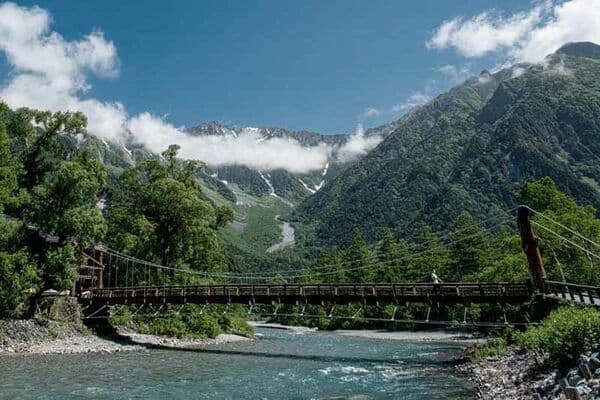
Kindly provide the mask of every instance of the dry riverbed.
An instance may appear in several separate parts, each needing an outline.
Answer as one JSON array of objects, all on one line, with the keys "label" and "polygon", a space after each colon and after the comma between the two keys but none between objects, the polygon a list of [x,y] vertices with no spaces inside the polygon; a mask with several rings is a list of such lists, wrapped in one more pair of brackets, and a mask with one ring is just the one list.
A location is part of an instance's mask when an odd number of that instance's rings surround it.
[{"label": "dry riverbed", "polygon": [[369,330],[339,330],[334,332],[339,335],[346,336],[360,337],[364,338],[386,340],[413,341],[458,341],[468,343],[473,343],[480,342],[482,340],[469,333],[444,330],[420,331],[391,331]]},{"label": "dry riverbed", "polygon": [[[445,329],[437,329],[439,330],[417,331],[396,331],[374,330],[336,330],[331,333],[342,336],[348,336],[372,339],[387,340],[410,341],[459,341],[468,344],[479,343],[485,340],[479,338],[468,332],[456,331]],[[248,323],[254,327],[258,327],[276,329],[283,329],[308,332],[317,331],[317,328],[310,328],[302,326],[292,326],[260,321],[249,321]]]},{"label": "dry riverbed", "polygon": [[253,340],[244,336],[229,334],[222,334],[213,339],[209,338],[197,339],[177,338],[140,334],[127,330],[122,330],[112,337],[100,337],[93,334],[85,328],[79,325],[50,321],[24,320],[0,321],[0,353],[61,354],[90,353],[110,353],[126,351],[137,351],[149,348],[158,348],[162,347],[177,348],[203,347],[213,345],[243,341]]}]

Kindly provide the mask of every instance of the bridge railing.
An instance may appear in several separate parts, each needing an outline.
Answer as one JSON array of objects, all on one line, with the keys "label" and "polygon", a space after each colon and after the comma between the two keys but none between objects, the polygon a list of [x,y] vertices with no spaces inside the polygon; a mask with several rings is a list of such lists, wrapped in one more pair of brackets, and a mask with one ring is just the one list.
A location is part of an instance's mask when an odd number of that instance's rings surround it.
[{"label": "bridge railing", "polygon": [[587,304],[600,305],[600,288],[598,287],[569,283],[554,281],[545,281],[545,295],[563,299]]},{"label": "bridge railing", "polygon": [[210,299],[215,297],[226,298],[271,298],[275,300],[279,298],[349,298],[358,299],[362,298],[401,299],[419,298],[423,299],[430,298],[442,299],[447,298],[528,298],[532,292],[529,284],[525,283],[451,283],[435,284],[427,283],[405,284],[361,284],[346,283],[342,284],[295,284],[199,285],[153,286],[103,288],[91,289],[92,298],[106,299],[129,298],[162,298],[195,297]]}]

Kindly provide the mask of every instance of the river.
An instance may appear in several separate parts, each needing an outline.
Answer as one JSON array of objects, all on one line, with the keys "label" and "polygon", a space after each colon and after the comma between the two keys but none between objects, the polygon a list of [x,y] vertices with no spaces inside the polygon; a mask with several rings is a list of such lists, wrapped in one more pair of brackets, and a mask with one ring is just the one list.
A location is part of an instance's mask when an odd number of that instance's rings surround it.
[{"label": "river", "polygon": [[110,354],[52,355],[0,355],[0,399],[244,399],[467,399],[472,397],[465,378],[457,375],[452,367],[441,362],[458,353],[461,344],[449,342],[412,342],[349,337],[331,333],[305,332],[258,328],[259,339],[253,342],[243,342],[195,350],[153,350]]}]

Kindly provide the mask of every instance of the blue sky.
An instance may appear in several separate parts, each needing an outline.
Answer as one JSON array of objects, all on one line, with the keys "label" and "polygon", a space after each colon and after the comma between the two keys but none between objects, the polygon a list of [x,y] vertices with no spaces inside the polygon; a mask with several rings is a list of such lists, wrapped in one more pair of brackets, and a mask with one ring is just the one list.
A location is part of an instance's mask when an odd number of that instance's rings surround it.
[{"label": "blue sky", "polygon": [[[392,121],[484,68],[494,70],[519,62],[543,63],[544,57],[568,41],[600,41],[600,0],[536,0],[530,2],[477,0],[457,2],[422,0],[418,2],[384,1],[201,1],[187,2],[114,1],[90,2],[65,0],[30,3],[0,3],[0,99],[12,107],[27,107],[57,111],[81,111],[88,117],[88,133],[120,145],[139,144],[158,154],[171,144],[181,145],[180,157],[201,160],[212,166],[240,164],[263,171],[281,168],[298,173],[321,169],[334,157],[347,161],[367,153],[383,139],[377,136],[365,137],[358,124],[369,127]],[[192,137],[180,128],[215,120],[238,126],[279,126],[294,130],[306,129],[324,133],[356,133],[340,148],[329,145],[306,147],[291,138],[266,140],[250,128],[238,135]]]},{"label": "blue sky", "polygon": [[[477,73],[483,68],[494,66],[499,60],[493,55],[470,61],[450,50],[427,49],[426,42],[443,21],[460,15],[468,17],[493,8],[507,14],[530,9],[533,4],[521,1],[474,0],[462,2],[423,0],[417,2],[391,1],[110,1],[61,1],[18,2],[25,6],[38,5],[52,15],[51,29],[61,34],[67,40],[76,40],[94,29],[102,30],[106,39],[115,43],[119,60],[119,75],[110,79],[91,78],[92,89],[84,95],[107,101],[121,101],[131,114],[147,111],[157,115],[168,115],[168,121],[177,126],[190,126],[203,121],[218,120],[240,125],[280,126],[292,129],[307,129],[325,133],[353,132],[357,122],[373,126],[395,119],[406,110],[390,111],[394,106],[405,102],[412,95],[420,93],[430,96],[453,85],[453,79],[436,70],[450,64]],[[363,115],[368,107],[375,108],[370,117]]]}]

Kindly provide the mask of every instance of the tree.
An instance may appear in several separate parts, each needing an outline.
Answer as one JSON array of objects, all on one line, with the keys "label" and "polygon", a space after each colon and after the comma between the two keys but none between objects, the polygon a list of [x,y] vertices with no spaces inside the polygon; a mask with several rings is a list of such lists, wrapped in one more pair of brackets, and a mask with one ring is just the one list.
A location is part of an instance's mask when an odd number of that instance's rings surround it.
[{"label": "tree", "polygon": [[24,250],[13,253],[9,253],[0,251],[0,316],[15,317],[19,315],[19,305],[23,303],[26,299],[37,291],[39,283],[38,271],[35,264]]},{"label": "tree", "polygon": [[233,221],[234,217],[234,212],[229,206],[225,205],[221,205],[216,208],[216,214],[215,223],[213,227],[214,229],[218,229],[226,226],[229,222]]},{"label": "tree", "polygon": [[100,190],[105,186],[106,172],[103,166],[91,158],[89,154],[85,152],[76,157],[73,161],[64,161],[59,163],[55,171],[49,172],[45,175],[41,183],[33,188],[32,193],[31,209],[27,212],[25,217],[26,221],[42,231],[46,235],[56,236],[61,244],[72,240],[84,245],[102,239],[106,230],[106,226],[101,212],[96,206]]},{"label": "tree", "polygon": [[344,266],[347,271],[347,275],[350,280],[354,282],[368,282],[372,280],[373,276],[373,269],[377,264],[377,260],[372,257],[369,247],[362,237],[361,233],[359,228],[353,228],[352,235],[351,244],[346,250],[343,257]]},{"label": "tree", "polygon": [[72,288],[76,278],[79,258],[75,251],[75,248],[70,243],[64,246],[51,249],[47,253],[43,268],[44,272],[44,278],[45,284],[49,287],[60,291],[63,290],[68,290]]},{"label": "tree", "polygon": [[[414,241],[416,246],[412,248],[410,260],[408,262],[408,269],[407,276],[411,282],[430,282],[432,270],[444,270],[446,264],[448,259],[447,253],[440,243],[438,236],[434,234],[426,223],[422,222],[416,224],[415,229]],[[447,280],[444,276],[440,276],[443,280]]]},{"label": "tree", "polygon": [[0,316],[7,317],[18,317],[20,313],[19,307],[28,297],[37,292],[40,284],[40,279],[37,266],[25,247],[23,245],[23,224],[15,220],[5,220],[0,217]]},{"label": "tree", "polygon": [[454,221],[451,228],[449,251],[449,262],[443,270],[443,274],[448,281],[462,281],[469,280],[473,275],[481,270],[484,266],[482,261],[486,250],[486,240],[485,236],[473,218],[466,212],[462,212]]},{"label": "tree", "polygon": [[10,204],[14,199],[18,189],[17,180],[17,173],[18,165],[11,153],[9,138],[7,132],[5,123],[0,120],[0,213],[4,213],[4,208]]},{"label": "tree", "polygon": [[384,232],[382,240],[377,249],[379,264],[375,271],[374,276],[375,281],[380,282],[400,282],[405,281],[410,252],[405,241],[397,242],[389,229]]},{"label": "tree", "polygon": [[533,217],[535,223],[534,228],[541,239],[541,248],[549,278],[555,280],[565,279],[570,282],[594,285],[600,284],[600,248],[593,243],[600,243],[600,221],[596,217],[596,210],[590,205],[580,206],[571,198],[558,190],[551,178],[545,177],[536,182],[531,182],[524,185],[517,198],[520,203],[528,206],[535,210]]},{"label": "tree", "polygon": [[218,269],[224,264],[224,258],[215,229],[227,224],[233,217],[233,212],[227,207],[214,208],[209,202],[202,200],[200,187],[194,175],[198,168],[198,163],[182,162],[176,159],[178,146],[171,146],[163,154],[164,162],[157,160],[148,160],[123,172],[115,189],[109,219],[110,232],[109,239],[117,248],[134,250],[138,256],[147,259],[152,259],[164,265],[182,268],[190,267],[206,271]]},{"label": "tree", "polygon": [[[59,144],[58,138],[63,135],[85,134],[87,121],[85,115],[79,112],[61,112],[39,111],[25,108],[21,108],[14,113],[9,129],[13,131],[24,167],[24,172],[21,178],[21,184],[29,190],[42,181],[44,175],[56,165],[57,161],[65,157],[65,148]],[[35,127],[31,124],[31,120],[35,123]]]}]

